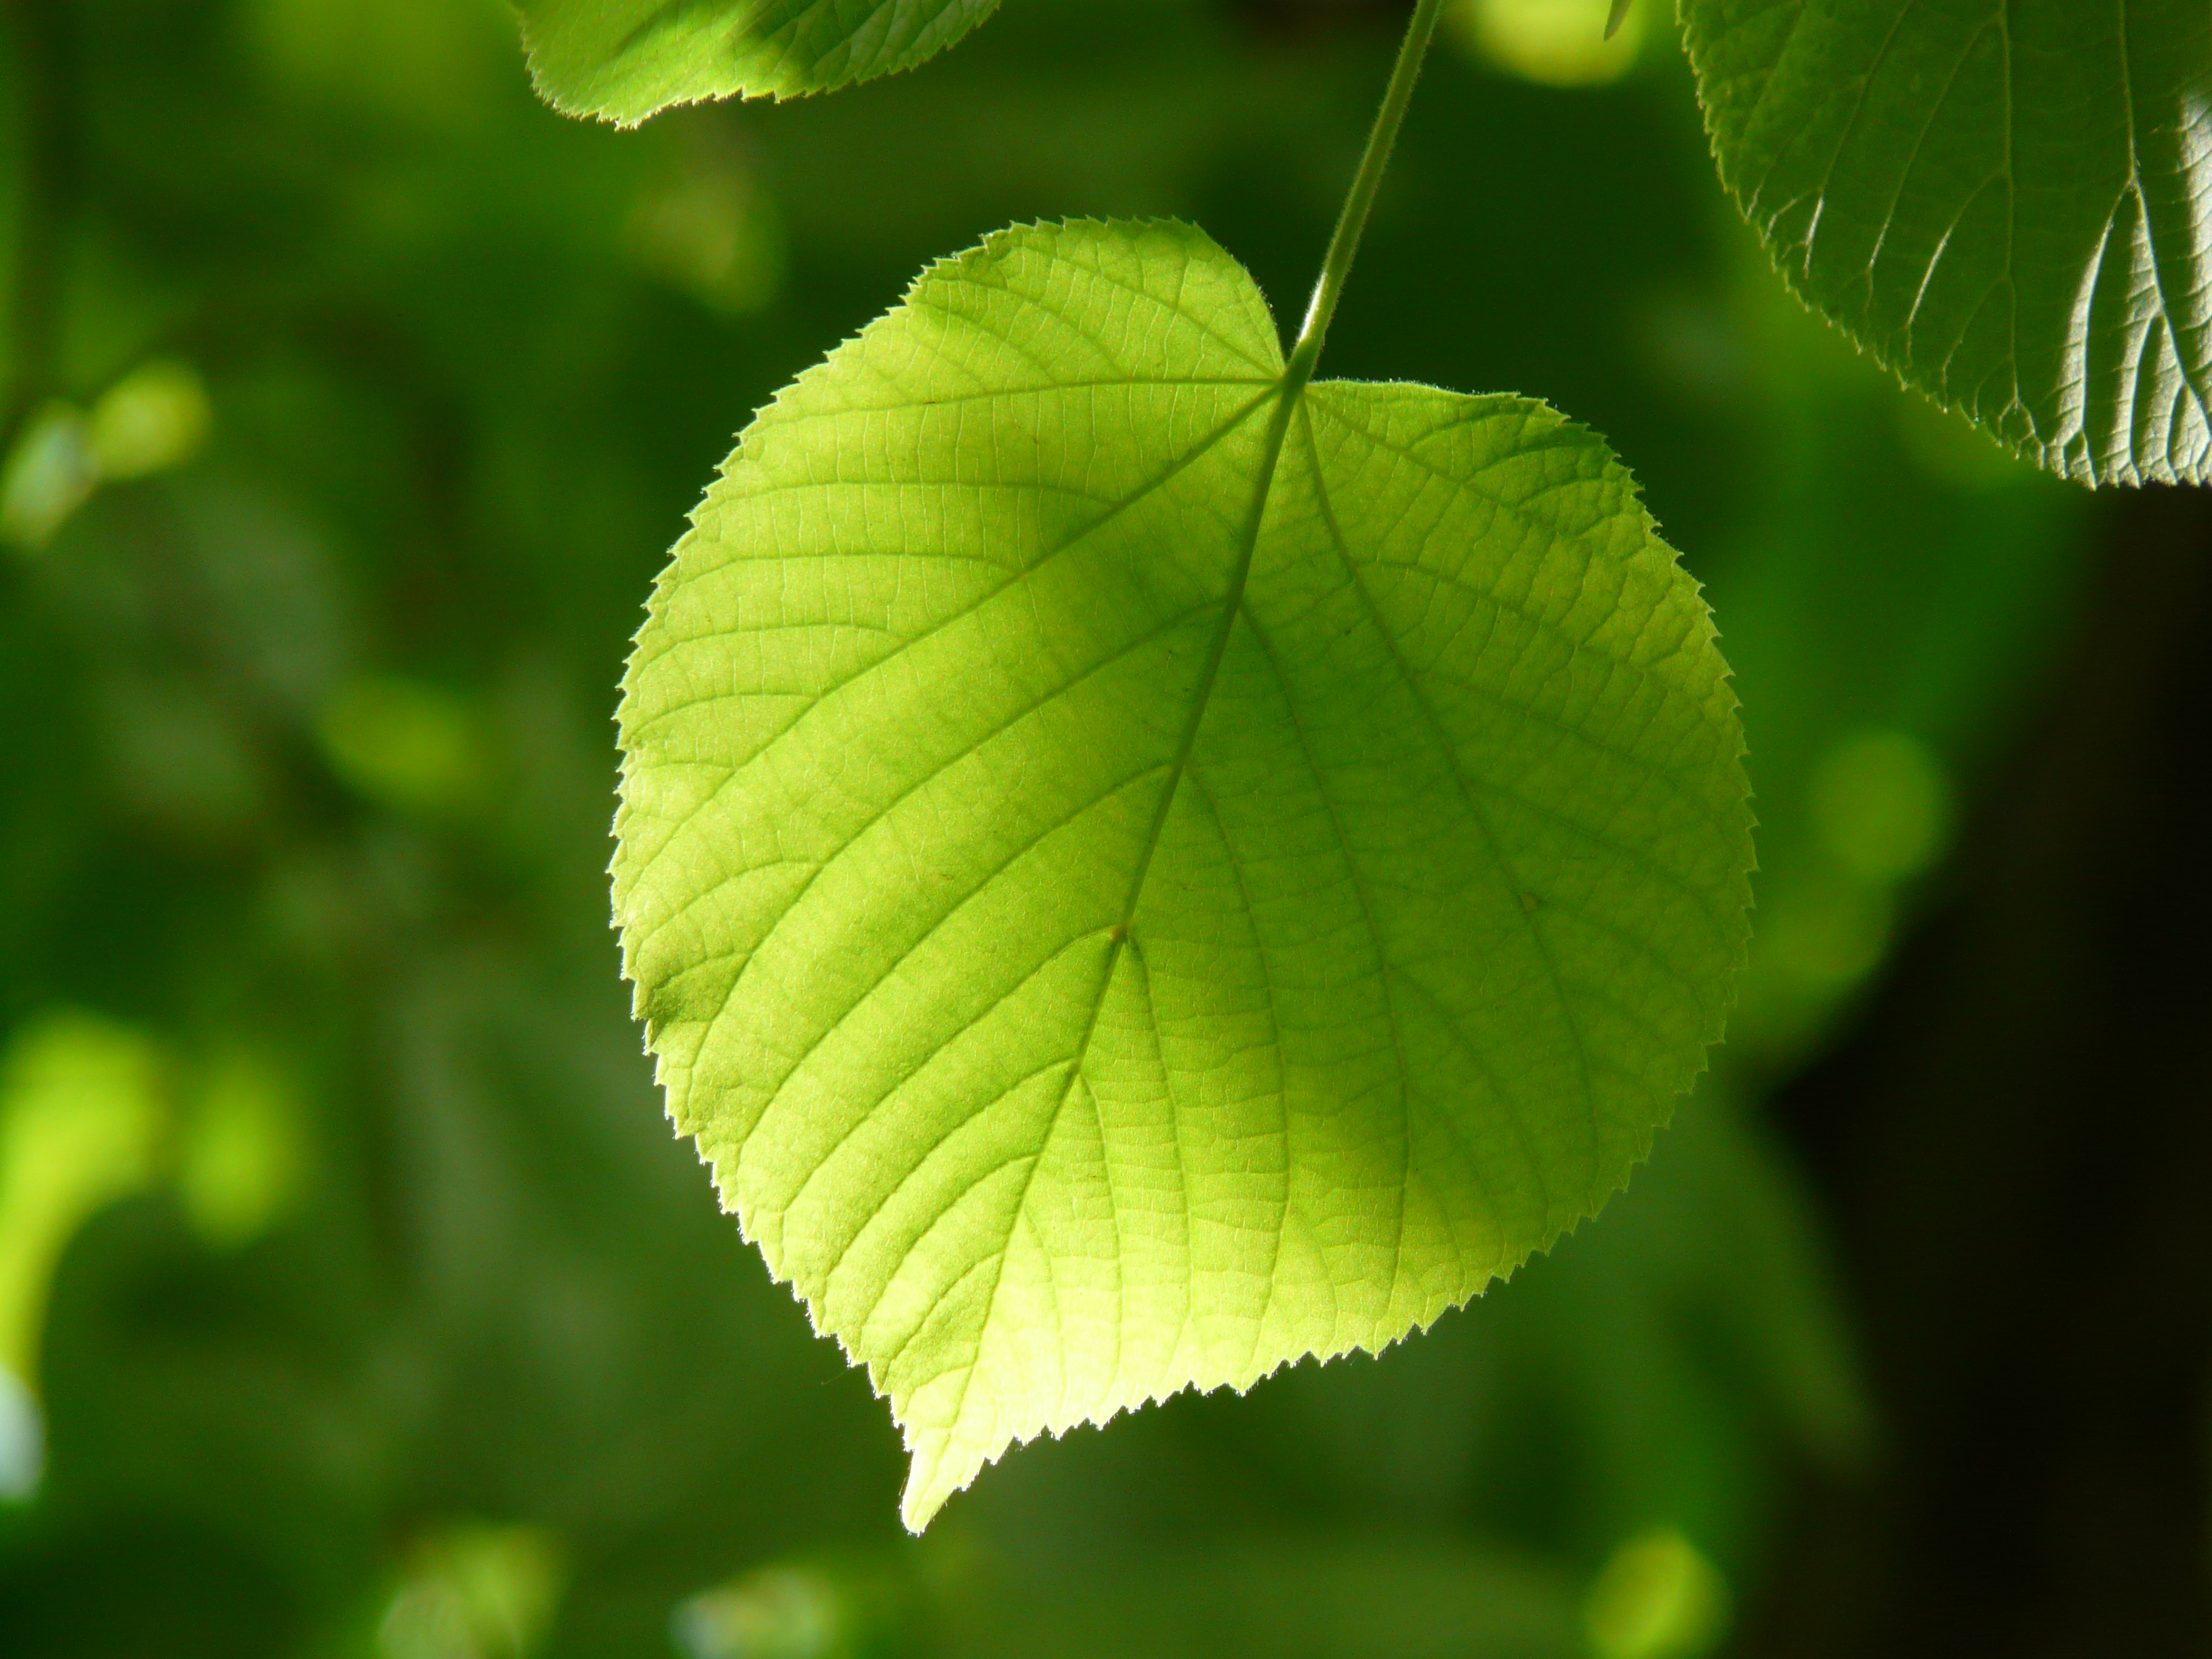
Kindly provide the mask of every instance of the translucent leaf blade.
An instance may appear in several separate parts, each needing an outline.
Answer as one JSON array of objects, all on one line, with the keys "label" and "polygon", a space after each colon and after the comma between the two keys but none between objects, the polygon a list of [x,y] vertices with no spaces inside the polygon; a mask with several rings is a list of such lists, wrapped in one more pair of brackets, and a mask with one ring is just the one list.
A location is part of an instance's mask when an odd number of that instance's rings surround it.
[{"label": "translucent leaf blade", "polygon": [[1744,933],[1749,823],[1734,707],[1705,609],[1602,442],[1529,400],[1328,383],[1285,404],[1273,324],[1243,269],[1187,226],[1076,224],[1012,231],[927,275],[897,308],[797,383],[750,428],[659,588],[626,684],[617,901],[629,970],[678,1127],[696,1137],[748,1235],[889,1397],[915,1455],[905,1514],[916,1527],[1009,1444],[1193,1387],[1243,1386],[1296,1357],[1382,1347],[1478,1292],[1616,1191],[1716,1039]]},{"label": "translucent leaf blade", "polygon": [[1905,380],[2051,470],[2086,483],[2203,482],[2212,471],[2212,10],[2194,0],[2124,0],[2095,7],[2071,0],[1686,0],[1686,33],[1723,176],[1799,293]]},{"label": "translucent leaf blade", "polygon": [[519,0],[533,76],[544,99],[565,112],[634,125],[671,106],[725,98],[793,97],[825,91],[913,67],[954,43],[995,9],[999,0]]}]

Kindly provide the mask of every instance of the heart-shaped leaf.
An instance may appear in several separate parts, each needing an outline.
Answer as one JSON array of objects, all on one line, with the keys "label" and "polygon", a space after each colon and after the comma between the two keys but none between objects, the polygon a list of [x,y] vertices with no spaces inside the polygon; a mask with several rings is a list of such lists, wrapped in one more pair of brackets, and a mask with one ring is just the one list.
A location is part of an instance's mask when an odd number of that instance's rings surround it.
[{"label": "heart-shaped leaf", "polygon": [[534,80],[547,100],[563,112],[633,125],[672,105],[735,97],[791,97],[823,91],[912,67],[954,43],[995,9],[1000,0],[519,0]]},{"label": "heart-shaped leaf", "polygon": [[1723,175],[1800,294],[1912,385],[2053,471],[2085,482],[2206,481],[2212,465],[2212,6],[2192,0],[1685,0],[1686,29]]},{"label": "heart-shaped leaf", "polygon": [[677,1125],[696,1139],[747,1234],[890,1400],[914,1455],[904,1515],[916,1528],[1009,1444],[1193,1387],[1245,1386],[1291,1358],[1382,1347],[1472,1296],[1597,1208],[1627,1177],[1717,1036],[1745,934],[1750,824],[1734,703],[1705,606],[1601,441],[1531,400],[1376,384],[1289,385],[1269,310],[1242,267],[1188,226],[1080,223],[1012,230],[921,277],[902,304],[785,392],[747,431],[658,586],[625,683],[616,902],[629,973]]}]

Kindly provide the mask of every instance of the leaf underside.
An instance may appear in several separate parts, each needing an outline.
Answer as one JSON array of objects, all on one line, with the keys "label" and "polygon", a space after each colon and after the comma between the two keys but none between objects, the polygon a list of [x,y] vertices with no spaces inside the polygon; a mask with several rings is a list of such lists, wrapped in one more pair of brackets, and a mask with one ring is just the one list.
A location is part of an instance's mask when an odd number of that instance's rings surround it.
[{"label": "leaf underside", "polygon": [[658,586],[625,682],[616,902],[629,972],[677,1126],[695,1138],[747,1235],[890,1400],[914,1457],[903,1513],[915,1528],[1010,1444],[1193,1387],[1243,1387],[1299,1356],[1379,1349],[1483,1290],[1620,1188],[1717,1038],[1745,935],[1750,823],[1735,705],[1705,606],[1601,441],[1530,399],[1329,382],[1288,396],[1273,319],[1243,269],[1188,226],[1080,222],[1012,230],[924,275],[902,304],[788,389],[746,432]]},{"label": "leaf underside", "polygon": [[2212,8],[2202,0],[1684,0],[1687,38],[1723,176],[1798,292],[1905,380],[2051,471],[2086,483],[2202,482],[2212,474]]},{"label": "leaf underside", "polygon": [[1000,0],[519,0],[534,80],[546,100],[565,112],[634,125],[671,106],[714,99],[801,96],[908,69],[953,44],[995,9]]}]

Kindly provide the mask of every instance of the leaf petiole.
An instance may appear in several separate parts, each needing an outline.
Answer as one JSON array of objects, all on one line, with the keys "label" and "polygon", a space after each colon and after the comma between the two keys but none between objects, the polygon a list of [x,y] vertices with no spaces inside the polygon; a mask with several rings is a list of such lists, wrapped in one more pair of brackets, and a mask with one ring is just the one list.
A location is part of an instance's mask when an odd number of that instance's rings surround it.
[{"label": "leaf petiole", "polygon": [[1337,222],[1325,261],[1285,373],[1285,394],[1294,398],[1312,376],[1431,45],[1442,16],[1443,0],[1418,0],[1358,168]]}]

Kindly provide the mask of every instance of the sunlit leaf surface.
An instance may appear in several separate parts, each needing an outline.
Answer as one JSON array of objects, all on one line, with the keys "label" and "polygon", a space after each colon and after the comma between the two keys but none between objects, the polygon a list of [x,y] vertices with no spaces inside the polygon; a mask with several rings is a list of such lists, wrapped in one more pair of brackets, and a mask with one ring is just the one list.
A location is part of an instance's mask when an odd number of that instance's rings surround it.
[{"label": "sunlit leaf surface", "polygon": [[1905,379],[2051,469],[2085,482],[2202,481],[2212,475],[2212,8],[2193,0],[1690,0],[1683,14],[1723,174],[1801,294]]},{"label": "sunlit leaf surface", "polygon": [[1287,394],[1273,319],[1245,271],[1198,231],[1161,222],[1019,228],[925,275],[898,307],[787,391],[746,433],[658,588],[626,682],[617,900],[629,969],[678,1126],[696,1138],[748,1234],[890,1398],[914,1454],[905,1515],[917,1527],[1010,1443],[1195,1387],[1244,1386],[1295,1357],[1381,1347],[1466,1299],[1595,1209],[1626,1177],[1716,1036],[1744,934],[1749,823],[1734,703],[1705,606],[1602,442],[1531,400],[1339,382]]},{"label": "sunlit leaf surface", "polygon": [[953,43],[994,9],[999,0],[520,0],[534,78],[548,100],[565,112],[633,124],[672,105],[733,97],[791,97],[823,91],[912,67]]}]

